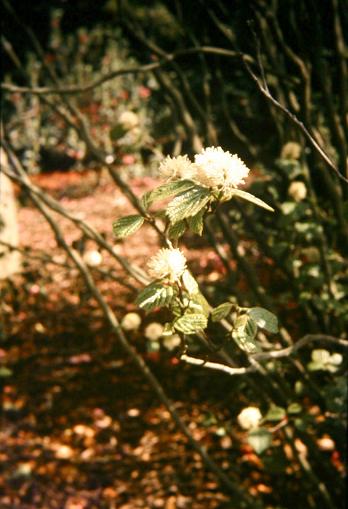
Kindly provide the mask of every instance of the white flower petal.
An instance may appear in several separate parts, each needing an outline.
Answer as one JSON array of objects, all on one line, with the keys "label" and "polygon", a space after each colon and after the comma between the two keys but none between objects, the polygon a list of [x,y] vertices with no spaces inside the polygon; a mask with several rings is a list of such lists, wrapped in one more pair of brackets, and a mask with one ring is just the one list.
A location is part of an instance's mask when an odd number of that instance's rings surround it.
[{"label": "white flower petal", "polygon": [[208,147],[195,156],[196,173],[195,180],[202,185],[214,188],[220,188],[227,191],[237,187],[244,183],[244,179],[248,176],[249,170],[242,160],[236,155],[224,150],[220,147]]},{"label": "white flower petal", "polygon": [[180,249],[171,249],[163,248],[155,255],[151,258],[148,264],[148,269],[149,275],[155,279],[162,279],[168,277],[172,283],[173,282],[179,279],[182,275],[186,268],[186,259]]}]

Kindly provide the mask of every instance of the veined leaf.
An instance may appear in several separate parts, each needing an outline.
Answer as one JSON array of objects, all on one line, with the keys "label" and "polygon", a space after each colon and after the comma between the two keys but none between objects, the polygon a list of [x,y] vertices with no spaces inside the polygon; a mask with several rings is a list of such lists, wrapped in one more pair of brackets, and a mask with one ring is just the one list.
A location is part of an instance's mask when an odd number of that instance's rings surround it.
[{"label": "veined leaf", "polygon": [[186,269],[183,274],[182,277],[182,281],[185,288],[190,295],[197,293],[199,290],[198,283],[188,270]]},{"label": "veined leaf", "polygon": [[175,320],[173,324],[175,329],[184,334],[193,334],[206,328],[207,326],[207,318],[204,314],[196,313],[188,313]]},{"label": "veined leaf", "polygon": [[188,180],[179,180],[175,181],[171,181],[164,184],[145,194],[142,199],[146,201],[147,207],[156,201],[162,200],[164,199],[183,192],[191,188],[195,187],[195,185],[192,181]]},{"label": "veined leaf", "polygon": [[175,197],[168,205],[166,213],[169,218],[171,223],[175,223],[180,220],[196,215],[209,201],[211,195],[209,190],[199,186],[195,186],[191,189],[189,189]]},{"label": "veined leaf", "polygon": [[169,238],[172,239],[177,239],[179,238],[185,233],[186,227],[185,221],[181,220],[169,226],[167,233]]},{"label": "veined leaf", "polygon": [[146,211],[150,205],[152,204],[151,200],[151,192],[153,191],[148,191],[142,196],[140,201],[143,206]]},{"label": "veined leaf", "polygon": [[258,307],[254,307],[248,310],[249,316],[254,320],[259,327],[268,331],[272,333],[278,333],[278,320],[276,316],[272,313],[264,308]]},{"label": "veined leaf", "polygon": [[252,194],[238,189],[234,189],[231,197],[237,196],[243,199],[261,207],[269,211],[274,212],[274,209],[267,204],[262,200],[256,197]]},{"label": "veined leaf", "polygon": [[247,314],[243,314],[237,318],[234,325],[234,329],[232,333],[232,336],[240,348],[248,353],[255,353],[260,351],[260,348],[256,342],[255,339],[257,331],[257,325],[255,321],[249,316]]},{"label": "veined leaf", "polygon": [[225,302],[213,309],[211,313],[211,318],[213,322],[218,322],[227,317],[230,313],[233,305],[229,302]]},{"label": "veined leaf", "polygon": [[203,219],[205,210],[203,207],[197,214],[187,219],[189,227],[193,232],[201,236],[203,232],[203,225],[204,227]]},{"label": "veined leaf", "polygon": [[169,286],[164,286],[159,283],[152,283],[146,287],[139,293],[135,302],[138,306],[148,311],[154,308],[168,306],[172,301],[175,297],[175,293],[173,287]]},{"label": "veined leaf", "polygon": [[114,235],[118,238],[124,238],[134,233],[141,227],[144,222],[144,217],[137,215],[126,216],[121,218],[117,220],[113,223],[113,229]]},{"label": "veined leaf", "polygon": [[197,293],[192,294],[190,298],[190,306],[189,304],[190,309],[193,309],[198,310],[204,314],[208,319],[210,311],[210,306],[208,302],[202,293],[198,290]]}]

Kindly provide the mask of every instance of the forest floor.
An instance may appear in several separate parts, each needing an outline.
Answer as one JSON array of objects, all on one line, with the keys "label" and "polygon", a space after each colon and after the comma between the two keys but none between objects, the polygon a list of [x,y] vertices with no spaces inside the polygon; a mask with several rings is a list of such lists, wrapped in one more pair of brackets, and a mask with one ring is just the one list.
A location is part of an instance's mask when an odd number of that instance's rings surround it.
[{"label": "forest floor", "polygon": [[[58,247],[45,219],[26,201],[19,209],[20,243],[33,249],[25,257],[24,272],[2,286],[2,308],[3,320],[0,354],[3,369],[9,370],[3,380],[3,412],[0,435],[0,506],[5,509],[113,509],[162,508],[167,509],[238,508],[238,501],[233,502],[172,422],[169,414],[110,332],[94,299],[88,294],[76,269],[53,264],[42,257],[52,255],[57,263],[67,263],[65,255]],[[267,497],[273,491],[260,459],[246,443],[245,433],[238,429],[236,418],[241,408],[251,403],[243,393],[243,382],[179,363],[173,352],[166,350],[161,343],[157,352],[153,350],[144,336],[144,328],[151,322],[164,322],[160,314],[145,315],[139,331],[130,333],[131,341],[141,353],[161,383],[193,435],[231,478],[242,480],[251,495]],[[133,211],[125,198],[107,179],[91,193],[90,188],[95,178],[93,174],[68,173],[36,177],[36,183],[45,188],[70,212],[92,225],[108,239],[112,240],[112,220]],[[112,258],[103,253],[102,268],[114,268],[116,276],[130,284],[129,289],[91,269],[100,289],[120,320],[127,311],[135,311],[133,281],[127,277]],[[187,253],[192,270],[207,282],[222,283],[225,273],[220,261],[206,244],[192,241]],[[146,227],[127,241],[116,243],[117,253],[144,268],[146,260],[158,247],[157,238],[151,229]],[[96,249],[90,242],[84,243],[78,229],[66,220],[57,217],[68,243],[82,246],[84,250]],[[155,183],[149,177],[131,181],[132,189],[140,195]]]}]

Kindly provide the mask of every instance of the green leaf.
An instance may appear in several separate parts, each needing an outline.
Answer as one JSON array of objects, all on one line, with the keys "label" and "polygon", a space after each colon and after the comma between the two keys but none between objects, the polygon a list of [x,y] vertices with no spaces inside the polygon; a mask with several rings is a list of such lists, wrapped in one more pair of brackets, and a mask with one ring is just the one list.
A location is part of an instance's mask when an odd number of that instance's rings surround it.
[{"label": "green leaf", "polygon": [[293,403],[291,403],[287,408],[288,415],[289,414],[297,414],[301,412],[302,410],[302,406],[299,404],[295,402]]},{"label": "green leaf", "polygon": [[281,421],[286,415],[286,411],[284,408],[274,405],[273,406],[272,405],[264,418],[265,420],[275,422]]},{"label": "green leaf", "polygon": [[263,201],[252,194],[238,189],[234,189],[232,193],[232,198],[235,196],[239,197],[243,199],[261,207],[269,211],[274,212],[274,209],[267,204]]},{"label": "green leaf", "polygon": [[200,236],[201,236],[203,232],[203,228],[204,224],[203,221],[205,210],[203,207],[197,214],[187,219],[189,227],[192,231]]},{"label": "green leaf", "polygon": [[213,322],[218,322],[227,317],[230,313],[233,306],[230,302],[225,302],[213,309],[211,313],[211,318]]},{"label": "green leaf", "polygon": [[189,308],[196,311],[193,312],[196,312],[203,313],[208,319],[210,311],[210,306],[208,302],[204,296],[200,291],[199,291],[191,295],[190,294],[190,299]]},{"label": "green leaf", "polygon": [[232,333],[232,337],[236,342],[240,348],[244,351],[248,353],[255,353],[261,350],[255,340],[256,335],[257,331],[257,325],[255,321],[249,316],[247,314],[243,314],[237,318],[234,325],[234,329]]},{"label": "green leaf", "polygon": [[170,202],[167,208],[166,212],[169,219],[171,223],[175,223],[178,221],[195,215],[209,202],[211,195],[209,190],[199,186],[194,187],[180,194]]},{"label": "green leaf", "polygon": [[167,233],[169,238],[172,239],[177,239],[179,238],[185,233],[186,227],[185,221],[182,220],[175,223],[171,225],[170,226]]},{"label": "green leaf", "polygon": [[249,316],[254,320],[259,327],[266,330],[271,333],[278,333],[278,320],[276,316],[272,313],[264,308],[258,307],[254,307],[248,310]]},{"label": "green leaf", "polygon": [[207,318],[204,314],[198,313],[188,313],[175,320],[173,324],[176,330],[185,334],[193,334],[206,328],[207,326]]},{"label": "green leaf", "polygon": [[183,274],[182,277],[182,281],[185,288],[190,295],[197,293],[199,290],[198,283],[188,270],[186,269]]},{"label": "green leaf", "polygon": [[151,200],[151,195],[152,191],[147,191],[142,197],[140,201],[143,206],[146,211],[150,205],[152,204]]},{"label": "green leaf", "polygon": [[118,238],[124,238],[134,233],[141,227],[144,222],[144,217],[137,215],[126,216],[121,218],[117,220],[113,223],[113,229],[114,235]]},{"label": "green leaf", "polygon": [[172,301],[175,297],[175,293],[173,287],[169,286],[164,286],[159,283],[152,283],[146,287],[139,293],[135,302],[138,306],[148,311],[154,308],[168,306]]},{"label": "green leaf", "polygon": [[248,443],[254,450],[257,454],[261,454],[263,452],[268,449],[272,442],[272,434],[265,428],[256,428],[258,429],[251,430],[248,434]]},{"label": "green leaf", "polygon": [[175,181],[171,181],[164,184],[155,189],[148,193],[145,193],[148,195],[146,199],[148,204],[148,206],[156,201],[162,200],[169,197],[173,196],[195,187],[195,185],[192,181],[188,180],[179,180]]}]

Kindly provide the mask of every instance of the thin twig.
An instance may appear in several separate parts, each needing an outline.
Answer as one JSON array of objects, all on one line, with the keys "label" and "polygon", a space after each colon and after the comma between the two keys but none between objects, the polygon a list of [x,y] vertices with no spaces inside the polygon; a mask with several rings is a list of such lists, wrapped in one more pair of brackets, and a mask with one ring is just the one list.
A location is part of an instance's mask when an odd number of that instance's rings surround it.
[{"label": "thin twig", "polygon": [[348,340],[343,339],[321,334],[310,334],[303,337],[290,347],[275,351],[253,354],[248,356],[248,360],[251,362],[251,366],[241,367],[231,367],[218,362],[213,362],[183,354],[180,356],[180,360],[192,365],[209,369],[220,371],[232,376],[237,375],[242,375],[253,372],[259,371],[264,375],[268,375],[268,372],[259,370],[259,365],[254,361],[262,361],[287,357],[289,357],[297,351],[312,342],[319,341],[328,342],[336,346],[348,348]]},{"label": "thin twig", "polygon": [[330,158],[323,149],[313,137],[303,123],[303,122],[298,119],[296,115],[291,112],[284,106],[275,99],[270,92],[268,88],[269,87],[265,88],[251,68],[247,59],[243,59],[244,64],[247,71],[257,85],[261,93],[275,106],[288,116],[300,129],[305,136],[321,157],[326,163],[336,174],[340,179],[347,183],[348,181],[339,171],[336,166]]},{"label": "thin twig", "polygon": [[165,54],[164,58],[155,62],[137,66],[112,71],[93,81],[84,85],[75,85],[47,87],[24,87],[15,85],[11,83],[1,83],[1,89],[11,93],[15,93],[41,95],[70,95],[84,93],[92,90],[107,82],[120,76],[131,74],[135,75],[142,73],[152,72],[179,58],[190,55],[203,53],[217,55],[225,57],[241,59],[249,61],[254,61],[249,55],[243,55],[239,52],[216,47],[205,46],[201,46],[196,48],[189,48],[171,53]]}]

